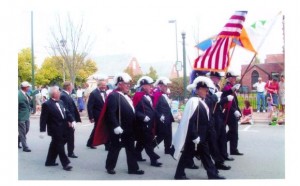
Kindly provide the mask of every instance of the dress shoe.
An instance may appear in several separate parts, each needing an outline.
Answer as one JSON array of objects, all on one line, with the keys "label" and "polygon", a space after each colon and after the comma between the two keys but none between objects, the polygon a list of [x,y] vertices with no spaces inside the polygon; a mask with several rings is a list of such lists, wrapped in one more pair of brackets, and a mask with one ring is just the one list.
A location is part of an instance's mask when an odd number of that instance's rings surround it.
[{"label": "dress shoe", "polygon": [[60,164],[56,163],[45,163],[45,166],[58,166]]},{"label": "dress shoe", "polygon": [[23,147],[19,144],[18,143],[18,148],[21,149]]},{"label": "dress shoe", "polygon": [[156,160],[157,161],[151,161],[151,166],[158,167],[159,167],[163,164],[161,163]]},{"label": "dress shoe", "polygon": [[141,158],[137,158],[137,161],[146,161],[146,159]]},{"label": "dress shoe", "polygon": [[240,153],[237,149],[237,151],[232,152],[229,154],[234,155],[243,155],[243,153]]},{"label": "dress shoe", "polygon": [[92,149],[98,149],[96,147],[91,145],[88,145],[86,146]]},{"label": "dress shoe", "polygon": [[115,170],[111,169],[113,170],[108,170],[107,168],[107,173],[110,174],[116,174]]},{"label": "dress shoe", "polygon": [[68,166],[64,166],[63,169],[67,171],[71,171],[72,167],[73,166],[66,165]]},{"label": "dress shoe", "polygon": [[227,161],[234,161],[234,158],[230,157],[223,158]]},{"label": "dress shoe", "polygon": [[174,179],[177,180],[186,180],[190,179],[185,176],[187,175],[182,175],[184,176],[175,176]]},{"label": "dress shoe", "polygon": [[137,170],[133,171],[128,171],[128,174],[136,174],[140,175],[144,174],[144,171],[142,170]]},{"label": "dress shoe", "polygon": [[212,175],[208,176],[208,179],[224,179],[226,178],[217,174],[216,175]]},{"label": "dress shoe", "polygon": [[31,152],[31,149],[27,148],[24,148],[23,151],[26,152]]},{"label": "dress shoe", "polygon": [[68,156],[68,157],[73,158],[77,158],[79,157],[74,154],[74,153],[69,155]]},{"label": "dress shoe", "polygon": [[227,170],[231,169],[231,167],[226,165],[223,163],[216,163],[215,167],[220,170]]},{"label": "dress shoe", "polygon": [[199,166],[195,165],[194,163],[192,166],[188,166],[185,168],[192,169],[199,169]]}]

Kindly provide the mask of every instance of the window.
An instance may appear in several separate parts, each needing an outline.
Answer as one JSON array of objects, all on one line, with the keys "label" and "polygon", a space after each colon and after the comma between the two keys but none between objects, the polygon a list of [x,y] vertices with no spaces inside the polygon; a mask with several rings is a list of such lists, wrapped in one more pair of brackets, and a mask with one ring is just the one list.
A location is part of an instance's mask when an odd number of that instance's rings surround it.
[{"label": "window", "polygon": [[253,84],[257,82],[258,82],[259,73],[255,70],[254,70],[251,75],[251,88]]}]

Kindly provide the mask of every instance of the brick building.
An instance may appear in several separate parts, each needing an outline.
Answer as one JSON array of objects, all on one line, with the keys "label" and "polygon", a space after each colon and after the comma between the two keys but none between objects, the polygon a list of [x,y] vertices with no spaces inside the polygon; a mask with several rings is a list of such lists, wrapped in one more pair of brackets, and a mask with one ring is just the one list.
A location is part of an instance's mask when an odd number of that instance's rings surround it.
[{"label": "brick building", "polygon": [[241,71],[241,75],[244,76],[241,83],[243,87],[243,92],[248,92],[254,90],[252,86],[252,85],[258,81],[258,77],[262,77],[262,81],[266,82],[273,77],[276,77],[279,81],[279,77],[283,72],[284,74],[284,65],[285,63],[284,54],[270,54],[272,55],[267,55],[267,56],[264,63],[260,64],[254,64],[249,67],[247,71],[246,70],[248,66],[249,65],[242,65]]}]

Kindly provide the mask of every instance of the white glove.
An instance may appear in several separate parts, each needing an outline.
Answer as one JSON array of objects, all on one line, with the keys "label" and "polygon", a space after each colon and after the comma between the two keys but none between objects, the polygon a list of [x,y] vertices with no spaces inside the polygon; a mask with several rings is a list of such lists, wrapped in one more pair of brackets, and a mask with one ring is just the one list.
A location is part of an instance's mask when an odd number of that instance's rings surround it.
[{"label": "white glove", "polygon": [[234,113],[235,117],[239,118],[240,116],[241,118],[241,114],[237,109]]},{"label": "white glove", "polygon": [[75,129],[76,125],[76,122],[74,121],[70,124],[70,128],[71,127]]},{"label": "white glove", "polygon": [[216,97],[217,95],[218,101],[216,102],[220,102],[221,98],[221,96],[223,92],[219,92],[221,91],[215,93]]},{"label": "white glove", "polygon": [[163,124],[165,120],[165,116],[163,114],[160,118],[160,120]]},{"label": "white glove", "polygon": [[46,132],[41,132],[39,136],[39,138],[44,139],[45,135],[46,137]]},{"label": "white glove", "polygon": [[118,134],[122,134],[123,133],[123,129],[119,126],[114,129],[114,133],[118,135]]},{"label": "white glove", "polygon": [[232,88],[233,91],[238,90],[240,88],[240,84],[235,84]]},{"label": "white glove", "polygon": [[193,140],[193,143],[198,144],[200,143],[200,137],[198,136],[197,138]]},{"label": "white glove", "polygon": [[147,115],[144,119],[144,122],[146,122],[150,121],[150,119]]},{"label": "white glove", "polygon": [[227,97],[228,101],[232,101],[234,97],[235,96],[229,95]]}]

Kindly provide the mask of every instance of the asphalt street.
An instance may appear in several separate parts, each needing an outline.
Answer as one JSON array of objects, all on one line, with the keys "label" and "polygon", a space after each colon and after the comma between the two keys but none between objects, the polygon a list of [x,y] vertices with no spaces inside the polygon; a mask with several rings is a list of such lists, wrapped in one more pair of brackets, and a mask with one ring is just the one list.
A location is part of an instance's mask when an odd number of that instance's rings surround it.
[{"label": "asphalt street", "polygon": [[[51,167],[45,167],[44,165],[51,137],[47,136],[43,139],[39,138],[39,117],[31,117],[31,123],[30,130],[27,136],[28,144],[33,152],[23,152],[21,148],[18,151],[18,180],[173,180],[178,161],[174,160],[170,155],[165,155],[163,144],[154,150],[162,157],[158,160],[164,164],[159,168],[150,166],[149,158],[143,150],[143,157],[148,160],[145,162],[139,162],[140,169],[145,171],[145,175],[132,175],[127,173],[127,166],[125,152],[124,148],[121,150],[115,171],[115,175],[106,174],[105,163],[107,152],[102,145],[93,150],[85,146],[93,126],[85,117],[82,124],[77,124],[75,132],[75,154],[80,157],[76,159],[70,158],[71,164],[73,167],[72,171],[64,171],[58,159],[59,166]],[[230,180],[241,179],[285,179],[285,125],[270,126],[267,124],[255,124],[253,125],[239,125],[239,132],[240,137],[239,142],[239,150],[245,154],[242,156],[231,156],[236,160],[224,162],[231,166],[231,170],[226,171],[220,170],[220,174]],[[201,168],[197,170],[186,169],[186,174],[188,178],[195,180],[207,180],[206,172],[198,159],[194,159],[196,164]],[[173,133],[176,129],[178,124],[173,122]]]}]

